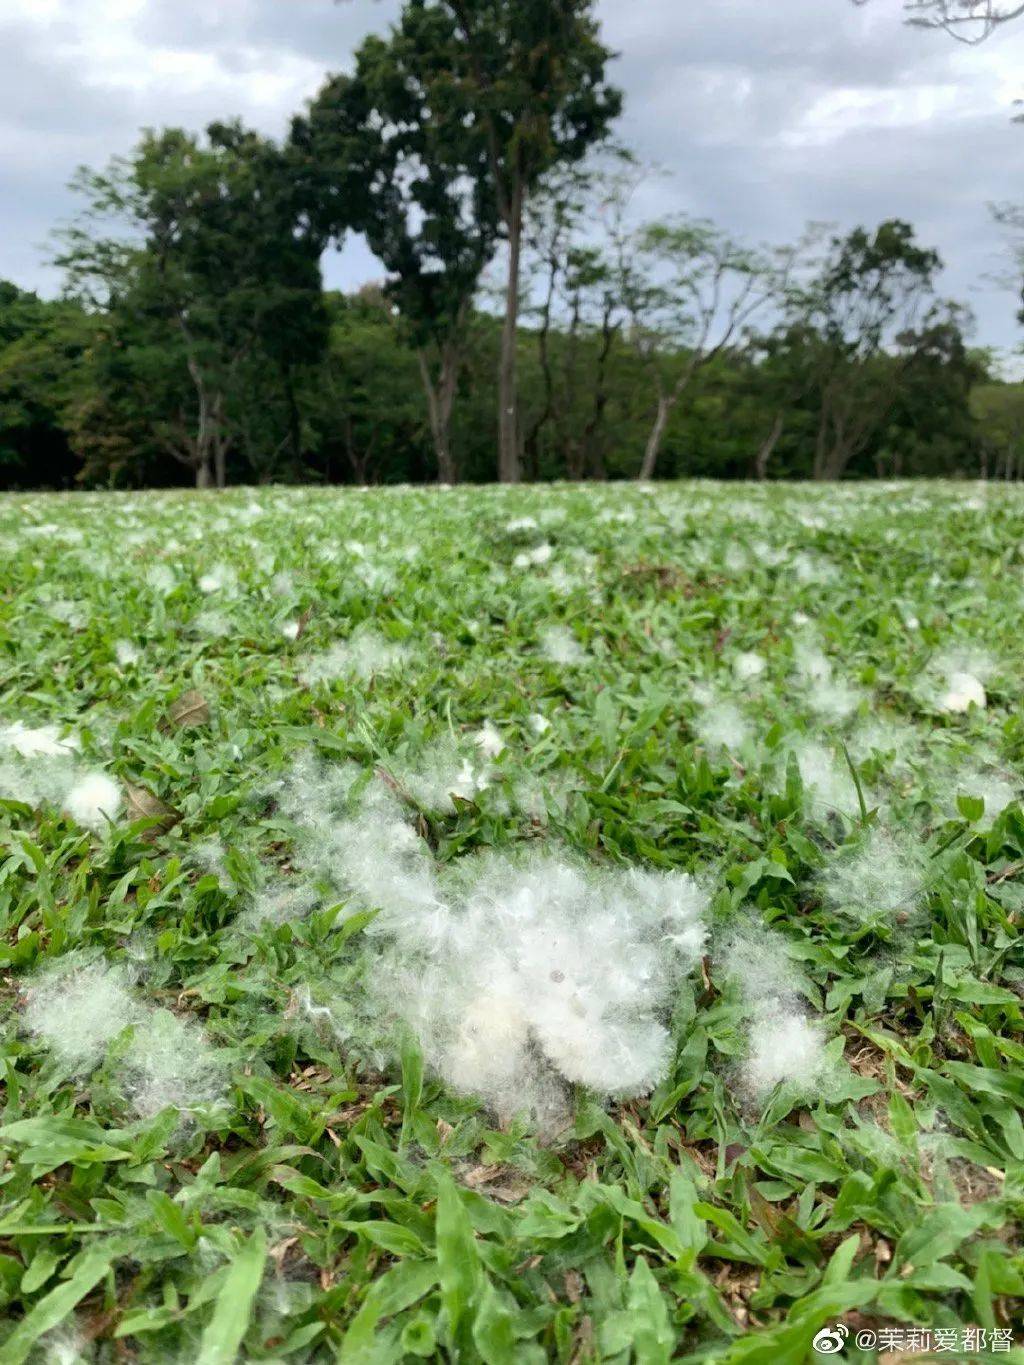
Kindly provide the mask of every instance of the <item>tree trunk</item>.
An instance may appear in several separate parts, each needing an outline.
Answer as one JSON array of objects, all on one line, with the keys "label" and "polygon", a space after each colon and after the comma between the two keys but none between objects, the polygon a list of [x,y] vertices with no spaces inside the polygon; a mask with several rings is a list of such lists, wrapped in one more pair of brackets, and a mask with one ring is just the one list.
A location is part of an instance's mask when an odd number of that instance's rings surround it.
[{"label": "tree trunk", "polygon": [[204,458],[195,467],[195,486],[197,490],[205,490],[210,488],[213,482],[212,471],[208,458]]},{"label": "tree trunk", "polygon": [[222,492],[226,487],[226,442],[223,426],[223,394],[218,394],[213,405],[211,427],[211,437],[213,449],[213,462],[217,489]]},{"label": "tree trunk", "polygon": [[448,342],[441,349],[441,365],[438,381],[435,385],[425,350],[421,348],[417,351],[423,384],[427,399],[430,426],[440,483],[451,484],[456,482],[457,476],[452,447],[452,415],[457,383],[459,360],[456,344]]},{"label": "tree trunk", "polygon": [[595,480],[604,480],[607,476],[604,457],[603,428],[608,404],[607,381],[608,363],[618,330],[617,326],[612,326],[612,307],[606,299],[602,322],[602,344],[599,353],[595,380],[592,411],[584,430],[583,441],[585,469],[588,477]]},{"label": "tree trunk", "polygon": [[224,491],[227,485],[226,474],[226,452],[223,441],[218,440],[214,454],[214,464],[216,480],[217,491]]},{"label": "tree trunk", "polygon": [[639,475],[640,481],[650,481],[654,476],[658,458],[674,402],[670,396],[659,395],[657,413],[647,443]]},{"label": "tree trunk", "polygon": [[771,430],[759,448],[755,457],[755,475],[758,480],[763,481],[767,479],[767,472],[769,463],[783,431],[784,425],[784,417],[781,412],[776,414]]},{"label": "tree trunk", "polygon": [[518,421],[517,351],[518,339],[519,289],[524,205],[522,179],[517,177],[512,196],[507,224],[509,247],[509,254],[505,317],[502,335],[499,371],[499,448],[498,471],[500,482],[517,484],[521,479],[520,451]]},{"label": "tree trunk", "polygon": [[821,481],[828,477],[825,472],[827,466],[828,456],[828,424],[827,415],[824,410],[819,419],[812,470],[812,478],[816,481]]},{"label": "tree trunk", "polygon": [[838,437],[825,452],[818,472],[814,477],[820,481],[840,481],[843,477],[854,452],[852,448]]}]

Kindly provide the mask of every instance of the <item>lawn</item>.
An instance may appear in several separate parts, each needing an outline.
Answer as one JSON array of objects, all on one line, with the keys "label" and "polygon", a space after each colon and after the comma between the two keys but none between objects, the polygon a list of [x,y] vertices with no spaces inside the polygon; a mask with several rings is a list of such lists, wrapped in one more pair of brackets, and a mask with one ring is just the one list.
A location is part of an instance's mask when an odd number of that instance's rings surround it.
[{"label": "lawn", "polygon": [[14,496],[0,498],[0,1095],[0,1362],[70,1362],[711,1361],[798,1365],[822,1329],[846,1328],[841,1359],[869,1361],[928,1327],[947,1358],[1024,1358],[1024,945],[1024,495],[1014,487],[912,483],[814,488],[692,483],[653,486],[336,490]]}]

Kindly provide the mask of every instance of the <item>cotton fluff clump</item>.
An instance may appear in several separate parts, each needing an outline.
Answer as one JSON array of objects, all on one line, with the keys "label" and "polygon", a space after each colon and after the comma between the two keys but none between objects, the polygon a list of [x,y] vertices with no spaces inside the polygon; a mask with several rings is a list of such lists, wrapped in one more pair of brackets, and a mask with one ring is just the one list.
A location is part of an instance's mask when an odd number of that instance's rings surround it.
[{"label": "cotton fluff clump", "polygon": [[987,696],[983,685],[979,679],[970,673],[962,671],[953,671],[948,676],[945,690],[938,701],[939,709],[947,713],[958,714],[967,713],[973,706],[981,710],[987,706]]},{"label": "cotton fluff clump", "polygon": [[924,893],[924,864],[915,847],[906,842],[898,842],[895,835],[875,825],[864,840],[853,850],[840,852],[824,876],[822,884],[827,901],[839,911],[865,921],[881,916],[887,918],[899,913],[908,914],[919,904]]},{"label": "cotton fluff clump", "polygon": [[513,561],[513,568],[525,568],[544,565],[550,561],[554,552],[550,543],[544,542],[533,549],[516,554]]},{"label": "cotton fluff clump", "polygon": [[[963,775],[957,780],[955,796],[979,798],[984,802],[983,823],[990,824],[1020,795],[1020,785],[995,772],[978,772]],[[949,814],[959,819],[960,813],[954,798]]]},{"label": "cotton fluff clump", "polygon": [[800,1012],[796,1012],[780,1004],[778,1009],[760,1012],[751,1035],[751,1045],[745,1068],[745,1080],[751,1091],[762,1098],[783,1082],[797,1086],[803,1093],[809,1093],[819,1078],[824,1066],[822,1027]]},{"label": "cotton fluff clump", "polygon": [[67,812],[80,826],[95,831],[102,831],[109,822],[116,820],[122,808],[123,798],[119,785],[102,772],[92,772],[78,778],[67,793],[63,803]]},{"label": "cotton fluff clump", "polygon": [[748,1017],[747,1053],[737,1078],[738,1091],[753,1101],[763,1101],[778,1084],[785,1082],[802,1094],[811,1094],[826,1076],[827,1065],[822,1027],[810,1017],[798,997],[798,976],[788,956],[783,941],[752,922],[738,929],[724,945],[720,961],[728,980],[738,989]]},{"label": "cotton fluff clump", "polygon": [[132,666],[138,663],[141,657],[141,652],[138,647],[129,641],[120,640],[115,645],[115,656],[119,665],[123,668]]},{"label": "cotton fluff clump", "polygon": [[853,814],[858,808],[856,789],[848,768],[840,764],[826,747],[814,741],[804,740],[797,743],[793,748],[804,789],[812,805],[823,811],[838,811],[844,814]]},{"label": "cotton fluff clump", "polygon": [[98,963],[79,964],[73,960],[59,963],[48,971],[39,975],[27,990],[23,1018],[27,1030],[49,1048],[62,1064],[77,1074],[90,1070],[101,1062],[111,1041],[138,1016],[138,1010],[129,988],[129,978],[123,970]]},{"label": "cotton fluff clump", "polygon": [[587,656],[585,651],[572,633],[566,626],[548,626],[539,633],[540,645],[542,654],[549,662],[560,665],[569,666],[584,662]]},{"label": "cotton fluff clump", "polygon": [[751,738],[751,727],[735,705],[726,701],[709,705],[697,718],[695,728],[703,744],[708,748],[735,752],[745,746]]},{"label": "cotton fluff clump", "polygon": [[220,564],[205,574],[201,575],[198,581],[198,589],[205,595],[211,595],[229,589],[233,589],[237,581],[234,571],[227,566]]},{"label": "cotton fluff clump", "polygon": [[194,620],[194,627],[197,633],[208,639],[219,639],[228,636],[232,630],[232,624],[230,620],[224,613],[210,610],[199,612]]},{"label": "cotton fluff clump", "polygon": [[427,848],[403,820],[396,802],[377,789],[354,817],[319,835],[330,843],[326,858],[359,905],[379,911],[363,935],[378,951],[366,974],[377,1009],[416,1031],[427,1063],[455,1090],[480,1096],[502,1118],[524,1112],[545,1128],[566,1118],[566,1087],[574,1082],[608,1096],[645,1094],[663,1077],[670,1063],[671,1043],[666,1021],[675,989],[701,953],[707,895],[690,875],[629,870],[597,871],[551,855],[520,861],[494,855],[472,857],[440,874]]},{"label": "cotton fluff clump", "polygon": [[835,679],[831,662],[820,649],[806,641],[797,641],[794,651],[794,661],[797,675],[808,689],[808,702],[813,713],[835,721],[845,719],[856,710],[861,700],[861,694],[858,689],[847,683]]},{"label": "cotton fluff clump", "polygon": [[733,672],[738,681],[748,681],[763,674],[767,666],[767,662],[763,656],[753,651],[745,651],[737,654],[733,661]]},{"label": "cotton fluff clump", "polygon": [[39,975],[26,990],[23,1021],[27,1031],[51,1050],[64,1067],[76,1075],[85,1075],[102,1063],[113,1040],[131,1026],[133,1033],[118,1061],[118,1076],[138,1115],[149,1117],[169,1106],[185,1111],[218,1099],[225,1087],[227,1073],[198,1025],[140,1001],[132,994],[130,977],[124,968],[99,962],[87,963],[73,956]]},{"label": "cotton fluff clump", "polygon": [[131,1043],[123,1059],[126,1091],[137,1113],[144,1118],[152,1117],[169,1107],[186,1112],[202,1105],[215,1103],[222,1097],[226,1083],[226,1070],[221,1060],[211,1048],[202,1029],[194,1022],[180,1019],[165,1009],[154,1009],[146,1012],[135,1028]]},{"label": "cotton fluff clump", "polygon": [[454,808],[452,797],[473,800],[489,783],[489,774],[478,755],[468,756],[452,739],[443,739],[428,747],[415,765],[390,765],[396,780],[422,809],[450,814]]},{"label": "cotton fluff clump", "polygon": [[57,726],[46,726],[35,728],[26,727],[23,722],[19,721],[0,729],[0,747],[11,748],[22,758],[51,757],[65,756],[76,751],[79,746],[76,737],[62,737]]},{"label": "cotton fluff clump", "polygon": [[406,646],[388,640],[374,630],[362,629],[355,632],[348,640],[337,642],[326,651],[309,659],[300,676],[307,686],[353,677],[365,681],[378,674],[396,670],[406,663],[409,652]]},{"label": "cotton fluff clump", "polygon": [[484,756],[488,758],[497,758],[504,750],[505,746],[504,741],[493,723],[488,721],[473,736],[474,741]]},{"label": "cotton fluff clump", "polygon": [[158,563],[150,567],[146,574],[146,583],[153,591],[166,596],[174,589],[176,582],[175,575],[168,565]]}]

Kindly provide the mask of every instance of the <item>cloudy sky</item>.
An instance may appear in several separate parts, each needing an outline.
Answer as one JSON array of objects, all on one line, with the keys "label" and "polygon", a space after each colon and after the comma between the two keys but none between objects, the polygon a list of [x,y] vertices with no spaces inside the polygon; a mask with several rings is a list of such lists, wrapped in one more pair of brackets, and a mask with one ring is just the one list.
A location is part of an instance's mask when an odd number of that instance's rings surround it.
[{"label": "cloudy sky", "polygon": [[[1012,124],[1013,100],[1024,93],[1024,22],[1009,26],[979,48],[902,26],[900,0],[872,0],[863,9],[835,0],[598,0],[607,42],[620,54],[613,74],[628,96],[621,134],[641,157],[666,169],[641,192],[642,213],[697,212],[758,240],[793,240],[808,220],[867,225],[896,214],[909,219],[947,261],[944,292],[970,302],[978,317],[977,342],[1012,349],[1019,345],[1013,294],[984,280],[1000,268],[1006,244],[987,213],[987,203],[1023,195],[1024,126]],[[367,32],[387,26],[399,0],[30,0],[0,0],[0,276],[52,295],[60,280],[46,262],[48,232],[76,209],[66,185],[77,164],[102,165],[112,153],[128,151],[140,127],[174,124],[197,128],[216,117],[237,115],[269,134],[281,135],[291,112],[316,91],[325,72],[347,68],[353,48]],[[348,287],[379,275],[372,258],[358,242],[324,259],[328,284]]]}]

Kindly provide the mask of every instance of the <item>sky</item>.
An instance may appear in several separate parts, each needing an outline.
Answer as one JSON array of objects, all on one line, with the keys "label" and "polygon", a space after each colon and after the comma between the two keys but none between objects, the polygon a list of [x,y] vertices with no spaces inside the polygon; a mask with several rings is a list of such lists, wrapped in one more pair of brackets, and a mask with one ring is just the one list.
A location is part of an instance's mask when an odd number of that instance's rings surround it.
[{"label": "sky", "polygon": [[[610,73],[627,97],[619,135],[642,159],[659,167],[633,201],[641,218],[683,212],[704,215],[750,241],[795,241],[809,220],[849,227],[898,216],[913,222],[923,243],[938,248],[946,264],[941,292],[970,304],[978,320],[973,342],[1014,353],[1022,342],[1013,290],[993,279],[1006,269],[1008,243],[987,205],[1023,195],[1024,125],[1013,123],[1013,101],[1024,93],[1024,21],[1007,26],[977,48],[903,25],[900,0],[703,0],[597,0],[605,41],[618,54]],[[276,137],[329,73],[349,68],[354,48],[367,33],[384,29],[399,9],[394,0],[0,0],[0,277],[51,296],[60,290],[60,274],[47,263],[50,230],[73,217],[78,203],[67,185],[78,164],[98,167],[131,148],[141,127],[172,125],[197,129],[216,118],[235,116]],[[328,286],[349,288],[380,277],[381,270],[361,241],[350,241],[323,261]]]}]

